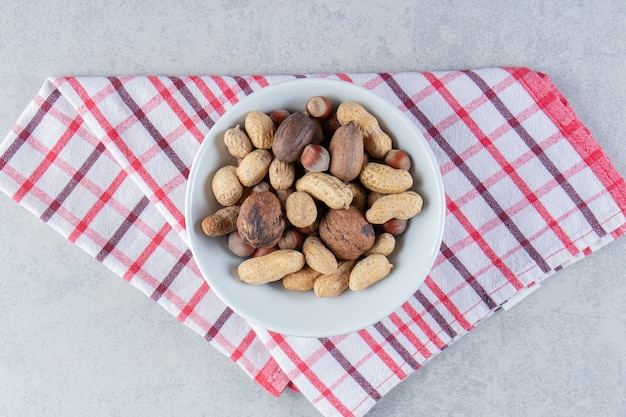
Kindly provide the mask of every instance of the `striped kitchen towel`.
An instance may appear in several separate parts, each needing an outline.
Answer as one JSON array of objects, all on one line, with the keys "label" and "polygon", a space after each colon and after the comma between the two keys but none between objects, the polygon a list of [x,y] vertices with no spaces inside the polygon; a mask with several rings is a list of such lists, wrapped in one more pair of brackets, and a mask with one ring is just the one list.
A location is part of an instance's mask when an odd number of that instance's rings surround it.
[{"label": "striped kitchen towel", "polygon": [[183,213],[186,182],[194,156],[205,135],[218,118],[243,97],[266,86],[305,75],[164,77],[154,76],[49,78],[0,146],[0,189],[172,314],[240,366],[252,378],[275,396],[289,385],[303,393],[324,416],[362,416],[392,388],[501,307],[558,270],[582,258],[626,232],[626,183],[546,74],[523,68],[493,68],[471,71],[335,74],[306,75],[346,80],[368,88],[397,106],[420,128],[439,162],[446,192],[447,214],[443,243],[428,279],[409,300],[385,319],[355,333],[323,339],[297,338],[251,326],[220,300],[203,280],[188,247]]}]

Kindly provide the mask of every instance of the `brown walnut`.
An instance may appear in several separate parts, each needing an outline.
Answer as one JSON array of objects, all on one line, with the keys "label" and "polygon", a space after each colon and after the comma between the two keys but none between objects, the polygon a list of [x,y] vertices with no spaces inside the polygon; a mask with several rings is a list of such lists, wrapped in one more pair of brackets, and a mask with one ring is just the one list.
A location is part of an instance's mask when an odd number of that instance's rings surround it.
[{"label": "brown walnut", "polygon": [[331,209],[321,221],[319,228],[319,236],[327,247],[334,253],[337,258],[345,260],[355,260],[361,255],[373,246],[375,238],[375,232],[373,227],[365,218],[362,212],[353,205],[346,209]]},{"label": "brown walnut", "polygon": [[275,246],[280,239],[285,228],[285,221],[282,211],[281,205],[275,194],[270,191],[262,191],[264,192],[252,193],[241,205],[237,219],[237,228],[242,238],[250,245],[257,248],[267,248]]}]

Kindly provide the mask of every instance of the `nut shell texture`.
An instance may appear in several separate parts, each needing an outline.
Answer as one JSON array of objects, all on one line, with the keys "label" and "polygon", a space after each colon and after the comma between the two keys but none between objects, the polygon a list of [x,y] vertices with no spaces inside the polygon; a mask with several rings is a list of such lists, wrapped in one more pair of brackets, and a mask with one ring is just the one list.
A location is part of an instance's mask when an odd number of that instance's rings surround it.
[{"label": "nut shell texture", "polygon": [[323,202],[329,207],[334,209],[343,208],[348,208],[352,200],[352,192],[350,188],[339,179],[329,174],[321,172],[309,172],[296,181],[295,186],[296,190],[306,192],[316,199]]},{"label": "nut shell texture", "polygon": [[268,171],[270,183],[274,189],[278,190],[281,189],[287,189],[292,186],[293,182],[295,178],[295,169],[293,164],[283,162],[275,158],[271,163]]},{"label": "nut shell texture", "polygon": [[375,232],[373,226],[367,221],[362,213],[355,206],[351,206],[347,209],[342,209],[330,210],[320,223],[319,236],[327,247],[335,254],[337,258],[344,260],[356,260],[358,257],[371,248],[375,240]]},{"label": "nut shell texture", "polygon": [[329,275],[321,275],[314,281],[314,293],[318,298],[331,297],[337,297],[347,289],[349,285],[350,273],[354,265],[355,261],[344,261],[339,262],[337,270],[333,273]]},{"label": "nut shell texture", "polygon": [[387,165],[371,162],[364,164],[359,176],[362,185],[372,191],[384,194],[391,194],[405,191],[413,185],[413,179],[411,175],[408,171],[391,167]]},{"label": "nut shell texture", "polygon": [[350,272],[349,287],[351,290],[358,291],[362,290],[379,281],[390,273],[393,266],[384,255],[378,254],[372,254],[359,261]]},{"label": "nut shell texture", "polygon": [[279,280],[285,276],[300,270],[305,265],[304,255],[300,252],[295,250],[285,249],[283,250],[276,250],[266,255],[245,260],[238,267],[238,271],[239,279],[244,282],[255,285],[262,284]]},{"label": "nut shell texture", "polygon": [[240,159],[245,157],[253,148],[253,146],[249,138],[245,132],[241,130],[240,125],[236,125],[235,127],[227,130],[224,134],[224,142],[227,148],[229,153],[236,158]]},{"label": "nut shell texture", "polygon": [[237,168],[231,165],[227,165],[217,170],[212,179],[212,191],[218,203],[224,206],[230,206],[236,204],[242,196],[243,192],[243,187],[237,176]]},{"label": "nut shell texture", "polygon": [[252,194],[242,203],[237,220],[237,229],[244,240],[253,247],[260,248],[266,248],[276,246],[282,235],[285,227],[285,220],[282,214],[282,209],[278,198],[271,191],[266,191]]},{"label": "nut shell texture", "polygon": [[259,111],[251,111],[246,116],[244,122],[245,129],[252,144],[258,149],[271,149],[276,129],[274,122],[268,115]]},{"label": "nut shell texture", "polygon": [[300,191],[296,191],[290,194],[285,203],[285,211],[287,218],[292,225],[298,228],[302,228],[311,226],[317,218],[318,213],[316,204],[312,197],[308,193]]},{"label": "nut shell texture", "polygon": [[407,191],[395,194],[385,195],[376,200],[366,213],[366,219],[373,224],[382,224],[392,219],[407,220],[421,212],[423,202],[422,198],[418,193],[411,191]]},{"label": "nut shell texture", "polygon": [[363,136],[360,131],[353,122],[349,123],[338,128],[333,135],[330,141],[329,148],[330,158],[330,173],[345,182],[350,182],[358,177],[364,162],[364,147]]},{"label": "nut shell texture", "polygon": [[237,221],[240,210],[240,206],[238,205],[231,206],[222,208],[213,214],[203,219],[201,226],[203,231],[207,236],[214,237],[225,235],[237,230]]},{"label": "nut shell texture", "polygon": [[305,257],[306,264],[308,265],[313,269],[325,275],[332,274],[337,269],[338,265],[337,261],[333,253],[325,246],[320,238],[316,236],[310,236],[303,242],[302,251]]},{"label": "nut shell texture", "polygon": [[305,146],[311,143],[315,130],[315,125],[311,118],[304,113],[300,112],[296,112],[288,116],[280,125],[276,131],[272,146],[272,150],[276,158],[284,162],[293,163],[299,159]]},{"label": "nut shell texture", "polygon": [[267,149],[256,149],[244,157],[240,162],[236,172],[240,182],[246,187],[252,187],[259,183],[267,174],[272,160],[272,155]]},{"label": "nut shell texture", "polygon": [[313,172],[322,172],[328,170],[330,163],[330,155],[328,150],[320,144],[309,144],[304,149],[300,159],[301,164],[306,171]]}]

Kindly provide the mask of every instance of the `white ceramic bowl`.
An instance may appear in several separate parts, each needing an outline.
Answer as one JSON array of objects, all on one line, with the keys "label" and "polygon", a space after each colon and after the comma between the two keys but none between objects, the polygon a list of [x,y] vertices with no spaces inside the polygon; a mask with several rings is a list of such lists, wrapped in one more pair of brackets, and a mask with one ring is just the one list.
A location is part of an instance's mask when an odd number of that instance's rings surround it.
[{"label": "white ceramic bowl", "polygon": [[[442,180],[438,165],[429,146],[415,124],[393,105],[373,92],[348,82],[318,78],[291,80],[269,86],[242,99],[222,116],[211,129],[201,146],[192,166],[187,187],[185,214],[190,246],[196,262],[209,285],[228,306],[250,322],[266,329],[288,335],[307,337],[325,337],[357,331],[386,317],[411,297],[425,279],[432,266],[441,243],[445,213],[445,200]],[[201,221],[220,207],[211,194],[211,179],[216,170],[222,166],[237,163],[228,153],[223,141],[224,131],[238,124],[242,126],[245,114],[253,109],[268,113],[282,108],[294,111],[303,111],[308,98],[317,95],[327,96],[332,102],[353,101],[358,102],[378,118],[382,128],[393,138],[394,146],[409,153],[412,160],[413,190],[419,192],[425,201],[422,212],[410,220],[406,232],[398,237],[396,249],[389,259],[394,266],[389,276],[362,291],[347,290],[337,298],[316,298],[313,292],[300,293],[285,290],[280,282],[258,286],[242,283],[237,276],[237,267],[242,260],[229,252],[226,237],[210,238],[202,233]]]}]

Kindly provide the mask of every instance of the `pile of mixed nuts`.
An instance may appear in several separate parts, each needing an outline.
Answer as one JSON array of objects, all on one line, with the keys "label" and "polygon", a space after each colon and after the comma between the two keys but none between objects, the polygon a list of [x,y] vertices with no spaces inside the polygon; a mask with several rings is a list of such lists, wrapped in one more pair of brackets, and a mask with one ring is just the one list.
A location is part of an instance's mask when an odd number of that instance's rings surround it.
[{"label": "pile of mixed nuts", "polygon": [[387,276],[393,267],[387,257],[394,251],[396,236],[404,232],[408,220],[422,211],[422,197],[409,189],[414,184],[410,172],[411,160],[406,152],[392,147],[392,139],[381,128],[377,119],[356,102],[342,102],[335,109],[329,98],[317,96],[308,99],[305,110],[291,113],[282,109],[268,113],[252,111],[245,116],[243,129],[238,125],[224,132],[224,142],[230,154],[237,159],[237,165],[226,165],[217,170],[212,179],[212,192],[222,208],[202,221],[203,233],[212,237],[228,235],[228,247],[236,255],[246,259],[238,267],[239,278],[245,283],[260,284],[281,280],[286,289],[301,291],[314,290],[317,297],[336,297],[347,289],[361,290]]}]

